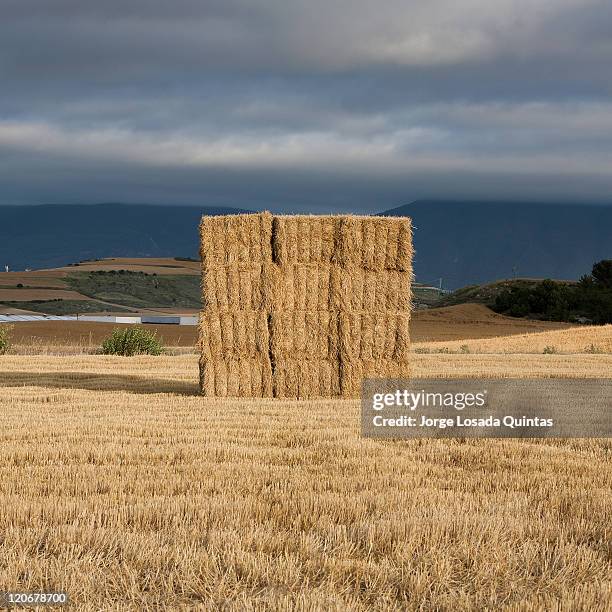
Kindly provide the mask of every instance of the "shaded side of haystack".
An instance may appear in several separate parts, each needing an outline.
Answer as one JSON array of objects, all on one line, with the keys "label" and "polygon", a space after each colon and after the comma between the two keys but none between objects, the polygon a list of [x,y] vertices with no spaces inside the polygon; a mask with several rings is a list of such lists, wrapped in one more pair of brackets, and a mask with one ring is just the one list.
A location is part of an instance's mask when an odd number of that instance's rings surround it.
[{"label": "shaded side of haystack", "polygon": [[265,358],[242,359],[213,359],[202,356],[199,363],[200,373],[200,388],[203,395],[211,397],[272,397],[273,392],[272,383],[272,372],[270,360]]},{"label": "shaded side of haystack", "polygon": [[336,360],[322,360],[308,361],[297,359],[280,359],[275,362],[273,381],[273,389],[274,397],[292,399],[307,399],[329,397],[337,397],[341,394],[340,371],[340,363]]},{"label": "shaded side of haystack", "polygon": [[263,213],[215,216],[203,216],[200,226],[200,253],[203,270],[218,267],[236,264],[248,264],[267,263],[272,261],[272,215],[268,211]]},{"label": "shaded side of haystack", "polygon": [[267,314],[263,311],[220,311],[206,310],[201,313],[199,321],[199,344],[202,356],[214,359],[229,359],[269,357],[269,336]]},{"label": "shaded side of haystack", "polygon": [[338,361],[339,322],[337,313],[326,311],[310,311],[294,310],[292,311],[275,311],[271,313],[269,320],[270,342],[271,353],[274,361],[274,367],[280,360],[289,359],[309,361],[316,360],[329,360]]},{"label": "shaded side of haystack", "polygon": [[330,276],[330,300],[331,308],[340,311],[381,313],[382,312],[411,312],[411,294],[412,272],[408,270],[385,270],[377,271],[367,270],[354,265],[348,266],[332,265]]},{"label": "shaded side of haystack", "polygon": [[401,378],[405,379],[410,377],[411,373],[410,362],[406,359],[402,360],[390,359],[378,359],[372,360],[342,361],[340,365],[341,396],[345,398],[360,398],[362,381],[367,378]]}]

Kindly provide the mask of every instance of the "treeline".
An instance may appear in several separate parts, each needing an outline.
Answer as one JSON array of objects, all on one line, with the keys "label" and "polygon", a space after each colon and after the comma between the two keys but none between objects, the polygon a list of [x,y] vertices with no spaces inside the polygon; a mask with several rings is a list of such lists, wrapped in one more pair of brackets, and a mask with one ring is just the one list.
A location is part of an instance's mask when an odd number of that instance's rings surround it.
[{"label": "treeline", "polygon": [[554,321],[583,321],[598,324],[612,323],[612,260],[603,260],[594,264],[591,274],[585,275],[576,283],[566,283],[544,280],[531,287],[521,287],[515,286],[505,290],[496,297],[493,308],[496,312],[516,317],[529,317]]}]

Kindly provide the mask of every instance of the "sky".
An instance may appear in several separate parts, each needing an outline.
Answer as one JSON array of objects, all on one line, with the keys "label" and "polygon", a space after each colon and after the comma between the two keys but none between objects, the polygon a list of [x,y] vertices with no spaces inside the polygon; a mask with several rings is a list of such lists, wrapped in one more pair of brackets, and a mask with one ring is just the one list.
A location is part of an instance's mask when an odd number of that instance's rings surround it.
[{"label": "sky", "polygon": [[302,212],[345,211],[376,212],[421,199],[533,200],[612,203],[612,2],[604,0],[107,0],[2,0],[0,23],[0,204],[130,202],[139,203],[220,205]]}]

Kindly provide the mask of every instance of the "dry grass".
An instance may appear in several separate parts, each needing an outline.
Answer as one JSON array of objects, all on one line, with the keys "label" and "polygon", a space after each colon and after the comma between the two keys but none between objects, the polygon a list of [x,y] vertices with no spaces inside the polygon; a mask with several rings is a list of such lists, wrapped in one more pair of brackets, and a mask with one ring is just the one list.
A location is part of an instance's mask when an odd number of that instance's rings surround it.
[{"label": "dry grass", "polygon": [[424,342],[447,341],[470,339],[493,338],[520,334],[541,332],[572,328],[577,326],[567,323],[519,319],[500,315],[483,305],[479,304],[463,304],[454,306],[416,311],[412,314],[411,340],[416,343]]},{"label": "dry grass", "polygon": [[[198,397],[197,356],[120,358],[91,356],[23,358],[0,357],[0,408],[4,417],[0,450],[0,590],[67,589],[77,610],[218,609],[432,610],[521,609],[606,610],[612,606],[612,551],[610,543],[612,468],[611,441],[432,440],[393,442],[360,439],[357,401],[345,400],[306,401],[213,399]],[[459,355],[415,355],[417,375],[495,375],[499,369],[514,375],[598,375],[612,370],[612,355],[506,357]]]},{"label": "dry grass", "polygon": [[463,340],[449,342],[419,343],[412,348],[418,351],[429,350],[433,352],[444,350],[448,350],[452,352],[467,351],[474,353],[543,353],[547,347],[552,348],[557,352],[570,354],[574,353],[612,353],[612,324],[603,326],[581,326],[563,330],[559,330],[536,333],[521,334],[505,337]]}]

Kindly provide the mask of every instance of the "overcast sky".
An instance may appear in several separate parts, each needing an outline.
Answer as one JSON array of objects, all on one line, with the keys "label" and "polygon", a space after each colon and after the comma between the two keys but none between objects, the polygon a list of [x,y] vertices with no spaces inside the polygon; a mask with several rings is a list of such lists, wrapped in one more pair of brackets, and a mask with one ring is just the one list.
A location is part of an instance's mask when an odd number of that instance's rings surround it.
[{"label": "overcast sky", "polygon": [[0,19],[0,204],[127,202],[241,205],[248,208],[305,211],[344,210],[379,211],[420,198],[561,200],[612,202],[612,3],[606,0],[41,0],[2,0]]}]

